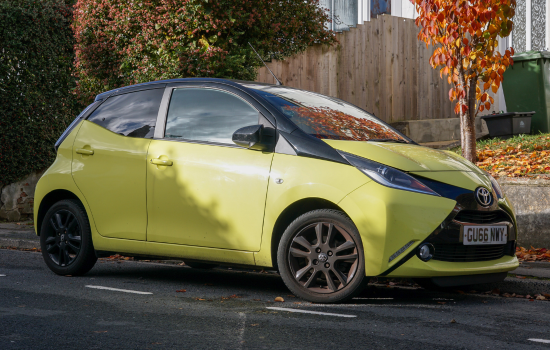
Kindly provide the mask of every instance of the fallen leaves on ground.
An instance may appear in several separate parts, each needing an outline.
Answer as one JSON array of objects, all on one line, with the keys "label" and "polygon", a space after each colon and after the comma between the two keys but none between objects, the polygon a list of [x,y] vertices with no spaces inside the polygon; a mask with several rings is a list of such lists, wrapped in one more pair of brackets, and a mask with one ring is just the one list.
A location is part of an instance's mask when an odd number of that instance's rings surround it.
[{"label": "fallen leaves on ground", "polygon": [[519,261],[545,261],[550,262],[550,251],[545,248],[535,248],[531,246],[529,250],[523,247],[516,247],[516,255]]},{"label": "fallen leaves on ground", "polygon": [[28,251],[39,252],[41,252],[41,249],[35,248],[20,248],[12,246],[0,246],[0,248],[10,250]]},{"label": "fallen leaves on ground", "polygon": [[281,297],[277,297],[273,300],[276,302],[284,302],[284,299]]},{"label": "fallen leaves on ground", "polygon": [[482,143],[481,147],[478,146],[477,156],[478,160],[476,164],[479,167],[487,171],[496,177],[522,177],[541,178],[541,175],[550,174],[550,136],[546,134],[538,135],[522,135],[506,140],[493,139]]},{"label": "fallen leaves on ground", "polygon": [[117,254],[107,257],[102,259],[114,261],[121,260],[134,260],[134,258],[132,257],[127,257]]}]

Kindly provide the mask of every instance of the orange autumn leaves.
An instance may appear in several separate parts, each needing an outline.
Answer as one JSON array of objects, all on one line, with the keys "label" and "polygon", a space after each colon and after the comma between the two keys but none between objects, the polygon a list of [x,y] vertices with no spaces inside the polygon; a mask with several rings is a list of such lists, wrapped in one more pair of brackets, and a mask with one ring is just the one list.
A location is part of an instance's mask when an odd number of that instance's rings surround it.
[{"label": "orange autumn leaves", "polygon": [[516,247],[516,255],[519,261],[546,261],[550,262],[550,250],[543,248],[536,248],[532,247],[529,249],[522,247]]},{"label": "orange autumn leaves", "polygon": [[[488,95],[488,91],[496,93],[502,81],[504,72],[513,62],[511,57],[514,53],[514,49],[506,50],[504,54],[497,51],[498,39],[509,35],[513,26],[512,19],[515,13],[516,0],[410,0],[415,4],[418,15],[416,23],[421,29],[418,35],[418,39],[436,48],[429,61],[433,68],[440,67],[440,76],[446,75],[449,83],[452,87],[449,92],[450,101],[458,100],[455,109],[455,114],[466,114],[469,108],[470,94],[475,94],[475,111],[469,111],[470,115],[489,108],[495,101]],[[475,91],[471,90],[473,80]]]},{"label": "orange autumn leaves", "polygon": [[496,177],[536,177],[545,174],[550,174],[550,137],[546,137],[547,143],[540,145],[540,144],[533,147],[526,147],[520,143],[515,147],[511,145],[502,148],[492,149],[487,146],[483,149],[477,151],[478,162],[475,164],[479,167],[487,171]]}]

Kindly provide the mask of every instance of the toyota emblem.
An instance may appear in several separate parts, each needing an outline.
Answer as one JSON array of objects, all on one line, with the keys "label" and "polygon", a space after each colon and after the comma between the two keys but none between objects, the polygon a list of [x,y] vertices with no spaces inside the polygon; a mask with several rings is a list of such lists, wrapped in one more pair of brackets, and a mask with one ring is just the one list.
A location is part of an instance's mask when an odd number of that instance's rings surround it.
[{"label": "toyota emblem", "polygon": [[492,201],[492,197],[491,193],[487,189],[483,187],[478,187],[480,188],[477,188],[475,193],[476,195],[476,199],[479,204],[485,207],[487,207],[491,205]]}]

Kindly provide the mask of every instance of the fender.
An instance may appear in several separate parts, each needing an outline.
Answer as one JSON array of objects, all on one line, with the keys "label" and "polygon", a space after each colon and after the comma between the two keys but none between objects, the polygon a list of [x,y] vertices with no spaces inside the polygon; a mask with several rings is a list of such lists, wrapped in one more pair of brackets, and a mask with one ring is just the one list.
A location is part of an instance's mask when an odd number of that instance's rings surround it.
[{"label": "fender", "polygon": [[[255,262],[257,266],[273,267],[272,252],[272,239],[277,221],[285,209],[298,201],[309,198],[322,200],[330,203],[335,207],[346,195],[365,184],[371,181],[368,177],[352,166],[340,163],[317,159],[278,153],[274,155],[268,187],[264,218],[263,232],[260,250],[255,253]],[[300,211],[294,218],[302,214]]]}]

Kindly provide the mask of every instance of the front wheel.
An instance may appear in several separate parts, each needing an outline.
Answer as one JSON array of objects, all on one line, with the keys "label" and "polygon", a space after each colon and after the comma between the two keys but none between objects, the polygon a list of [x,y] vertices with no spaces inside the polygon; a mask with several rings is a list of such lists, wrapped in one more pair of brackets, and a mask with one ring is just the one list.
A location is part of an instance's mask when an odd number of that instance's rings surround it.
[{"label": "front wheel", "polygon": [[315,210],[302,215],[289,225],[283,234],[279,245],[277,257],[279,270],[285,284],[294,294],[308,301],[322,303],[333,303],[340,302],[350,299],[361,291],[365,280],[364,253],[362,243],[357,229],[353,223],[344,213],[334,210]]},{"label": "front wheel", "polygon": [[77,200],[61,200],[53,205],[47,212],[43,221],[40,232],[40,242],[43,257],[47,266],[55,273],[61,275],[82,275],[89,271],[94,265],[97,260],[92,242],[90,226],[85,210]]}]

